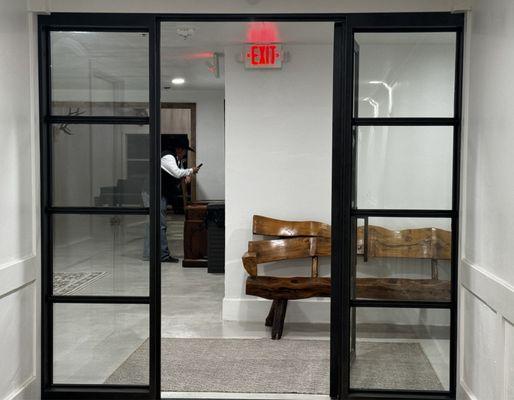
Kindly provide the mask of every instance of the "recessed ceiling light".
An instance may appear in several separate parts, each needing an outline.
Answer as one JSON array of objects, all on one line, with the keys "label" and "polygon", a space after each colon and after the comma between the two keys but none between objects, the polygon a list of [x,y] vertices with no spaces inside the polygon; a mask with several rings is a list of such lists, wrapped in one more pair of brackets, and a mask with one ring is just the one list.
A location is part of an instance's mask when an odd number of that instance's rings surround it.
[{"label": "recessed ceiling light", "polygon": [[178,27],[176,31],[179,36],[185,40],[187,40],[191,38],[194,34],[196,30],[194,27],[188,26],[180,26],[182,27]]},{"label": "recessed ceiling light", "polygon": [[185,79],[180,77],[176,77],[178,78],[173,78],[171,82],[172,84],[177,85],[181,85],[185,83]]}]

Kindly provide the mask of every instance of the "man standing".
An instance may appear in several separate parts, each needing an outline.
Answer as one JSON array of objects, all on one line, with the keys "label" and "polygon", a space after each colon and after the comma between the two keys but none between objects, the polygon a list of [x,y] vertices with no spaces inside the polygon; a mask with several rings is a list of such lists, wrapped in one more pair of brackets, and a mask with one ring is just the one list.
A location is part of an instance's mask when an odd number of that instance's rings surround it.
[{"label": "man standing", "polygon": [[[189,143],[187,137],[174,142],[172,151],[163,151],[161,155],[161,182],[164,182],[163,174],[168,174],[171,178],[169,184],[179,186],[181,180],[185,180],[188,184],[191,180],[191,176],[198,173],[200,166],[186,169],[182,168],[182,163],[186,156],[188,150],[196,151],[189,147]],[[166,213],[168,201],[161,193],[160,206],[160,241],[161,255],[160,253],[161,262],[169,262],[176,263],[180,260],[170,254],[167,238],[167,232]],[[144,243],[143,259],[148,261],[150,252],[149,237],[149,227],[147,226]],[[150,204],[150,196],[147,188],[142,193],[143,205],[148,208]]]}]

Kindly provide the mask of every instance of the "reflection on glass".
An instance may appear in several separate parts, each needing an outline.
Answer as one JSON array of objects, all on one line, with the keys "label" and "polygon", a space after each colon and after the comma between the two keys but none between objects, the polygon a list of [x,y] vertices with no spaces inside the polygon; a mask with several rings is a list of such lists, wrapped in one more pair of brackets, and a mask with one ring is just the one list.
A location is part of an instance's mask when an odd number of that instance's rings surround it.
[{"label": "reflection on glass", "polygon": [[382,33],[356,33],[355,39],[359,53],[358,117],[453,117],[456,34],[448,32],[426,32]]},{"label": "reflection on glass", "polygon": [[363,219],[358,219],[356,237],[356,263],[353,267],[355,276],[353,296],[360,299],[393,300],[451,301],[451,234],[450,229],[451,223],[450,219],[402,218],[369,218],[367,223]]},{"label": "reflection on glass", "polygon": [[139,32],[67,32],[54,31],[50,33],[51,43],[51,57],[52,111],[53,115],[138,116],[148,116],[149,68],[149,49],[148,34]]},{"label": "reflection on glass", "polygon": [[148,217],[144,215],[125,216],[121,215],[72,215],[60,214],[53,217],[54,236],[53,263],[54,295],[87,295],[142,296],[148,295],[149,279],[149,262],[142,259]]},{"label": "reflection on glass", "polygon": [[82,206],[101,207],[105,206],[116,207],[142,207],[141,192],[148,183],[149,171],[149,126],[127,125],[79,125],[60,124],[52,126],[53,178],[53,206]]},{"label": "reflection on glass", "polygon": [[356,337],[356,349],[353,354],[350,372],[350,388],[355,389],[423,390],[449,390],[450,310],[404,308],[399,309],[389,308],[356,308],[356,329],[352,331],[352,337]]},{"label": "reflection on glass", "polygon": [[[53,382],[59,384],[123,384],[130,385],[136,383],[132,380],[137,376],[138,384],[149,384],[149,353],[148,349],[149,325],[149,309],[147,305],[107,304],[54,304],[53,337],[54,360],[53,365]],[[130,374],[123,373],[123,369],[130,362]]]},{"label": "reflection on glass", "polygon": [[358,128],[357,139],[357,158],[356,162],[357,174],[357,208],[364,209],[451,209],[452,193],[453,128],[442,126],[363,126]]}]

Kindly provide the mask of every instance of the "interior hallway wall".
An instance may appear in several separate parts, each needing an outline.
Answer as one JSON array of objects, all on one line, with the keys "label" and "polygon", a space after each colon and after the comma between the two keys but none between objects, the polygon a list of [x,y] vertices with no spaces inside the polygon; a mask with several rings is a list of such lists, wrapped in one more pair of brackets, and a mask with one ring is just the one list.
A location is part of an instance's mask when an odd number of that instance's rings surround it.
[{"label": "interior hallway wall", "polygon": [[512,131],[514,124],[512,74],[514,70],[514,3],[510,0],[478,0],[473,5],[471,25],[468,29],[468,51],[470,62],[467,131],[467,137],[463,144],[463,153],[466,159],[463,174],[463,211],[462,232],[460,349],[461,353],[460,377],[465,396],[474,400],[514,400],[514,392],[514,187],[512,174],[514,170],[514,135]]},{"label": "interior hallway wall", "polygon": [[33,20],[27,13],[27,3],[19,0],[3,0],[0,4],[0,179],[2,187],[0,218],[0,399],[28,399],[33,400],[37,398],[38,384],[36,379],[39,362],[37,352],[39,340],[39,300],[39,292],[36,281],[40,265],[37,248],[39,244],[35,233],[39,231],[38,215],[39,189],[36,164],[36,154],[38,145],[35,141],[37,91],[30,78],[35,73],[32,34]]},{"label": "interior hallway wall", "polygon": [[[291,62],[285,63],[282,70],[246,70],[243,64],[237,61],[237,56],[243,49],[239,46],[230,47],[225,50],[226,96],[226,258],[225,295],[222,318],[230,320],[264,320],[269,302],[244,294],[247,273],[243,270],[241,257],[246,250],[248,241],[252,239],[252,215],[259,214],[281,219],[302,220],[314,220],[330,223],[331,218],[332,54],[332,45],[326,44],[310,45],[288,45],[287,49],[291,55]],[[289,320],[308,321],[328,321],[329,305],[327,299],[322,300],[323,306],[319,308],[315,299],[291,302],[287,316]],[[302,267],[284,267],[282,262],[279,266],[268,265],[263,272],[270,274],[289,274],[310,275],[309,262]],[[329,259],[323,259],[320,274],[325,275],[329,273]]]}]

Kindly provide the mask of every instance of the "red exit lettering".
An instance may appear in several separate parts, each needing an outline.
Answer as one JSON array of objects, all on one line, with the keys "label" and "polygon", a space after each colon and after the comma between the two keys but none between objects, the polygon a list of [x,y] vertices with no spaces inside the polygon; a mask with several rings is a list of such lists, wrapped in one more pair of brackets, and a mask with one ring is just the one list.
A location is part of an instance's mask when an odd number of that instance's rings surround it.
[{"label": "red exit lettering", "polygon": [[246,63],[249,67],[253,67],[257,68],[261,67],[276,67],[281,65],[280,59],[281,57],[280,50],[278,46],[274,44],[257,44],[249,46],[249,47],[246,53],[247,62]]}]

